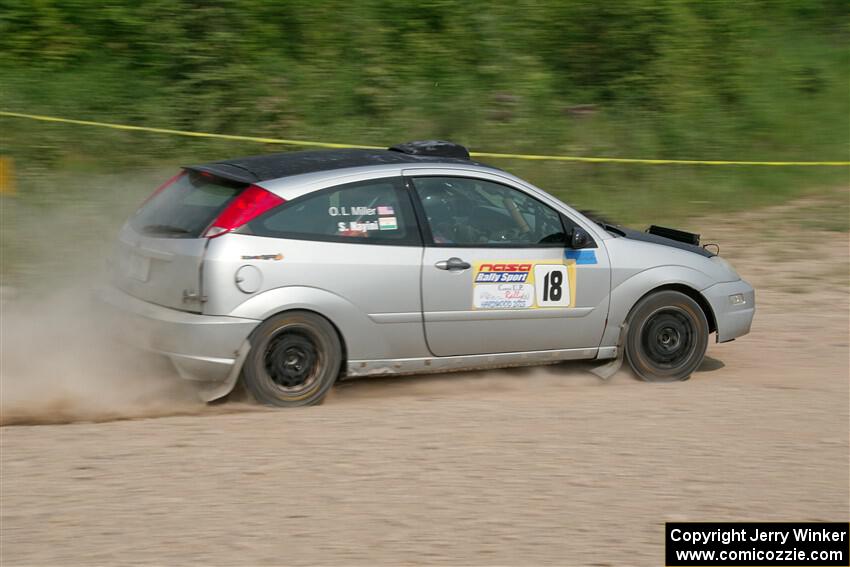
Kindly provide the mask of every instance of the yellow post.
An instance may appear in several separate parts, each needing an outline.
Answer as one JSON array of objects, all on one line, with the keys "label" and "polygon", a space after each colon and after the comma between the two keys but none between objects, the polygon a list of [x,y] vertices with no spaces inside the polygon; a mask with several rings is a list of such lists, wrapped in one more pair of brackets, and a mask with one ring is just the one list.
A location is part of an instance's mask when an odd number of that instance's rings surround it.
[{"label": "yellow post", "polygon": [[14,179],[14,174],[13,161],[10,157],[0,156],[0,195],[15,195],[16,191]]}]

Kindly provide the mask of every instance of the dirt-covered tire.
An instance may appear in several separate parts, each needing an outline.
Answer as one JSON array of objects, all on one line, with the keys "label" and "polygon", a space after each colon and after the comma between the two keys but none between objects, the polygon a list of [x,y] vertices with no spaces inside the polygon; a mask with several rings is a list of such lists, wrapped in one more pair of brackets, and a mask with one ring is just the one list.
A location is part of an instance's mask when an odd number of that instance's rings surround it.
[{"label": "dirt-covered tire", "polygon": [[321,316],[306,311],[293,311],[273,316],[264,322],[252,333],[250,350],[243,369],[243,384],[258,402],[268,405],[281,407],[304,406],[320,403],[339,375],[342,357],[342,350],[340,340],[333,326]]},{"label": "dirt-covered tire", "polygon": [[649,294],[637,303],[630,314],[628,331],[625,342],[625,353],[630,366],[639,378],[651,382],[668,382],[686,380],[701,364],[708,346],[709,326],[705,314],[697,303],[685,294],[670,290]]}]

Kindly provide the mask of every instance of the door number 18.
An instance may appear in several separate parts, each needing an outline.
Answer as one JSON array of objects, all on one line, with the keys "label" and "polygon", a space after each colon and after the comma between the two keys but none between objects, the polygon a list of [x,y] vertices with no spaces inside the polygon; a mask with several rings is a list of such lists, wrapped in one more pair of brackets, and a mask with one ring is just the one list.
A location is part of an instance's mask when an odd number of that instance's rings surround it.
[{"label": "door number 18", "polygon": [[566,271],[566,266],[562,265],[535,265],[534,271],[537,304],[541,307],[567,307],[570,303],[570,294],[569,283]]}]

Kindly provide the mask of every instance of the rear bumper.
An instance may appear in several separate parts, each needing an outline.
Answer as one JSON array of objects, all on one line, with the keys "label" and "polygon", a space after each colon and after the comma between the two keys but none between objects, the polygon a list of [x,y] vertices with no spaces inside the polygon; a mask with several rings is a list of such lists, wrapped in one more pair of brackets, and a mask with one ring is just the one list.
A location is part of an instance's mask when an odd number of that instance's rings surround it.
[{"label": "rear bumper", "polygon": [[[702,293],[711,305],[717,324],[717,343],[727,342],[749,333],[755,311],[755,292],[751,285],[742,279],[734,282],[720,283],[703,290]],[[743,303],[733,304],[731,298],[739,294],[743,299]]]},{"label": "rear bumper", "polygon": [[204,382],[225,382],[236,369],[247,338],[260,321],[251,319],[193,314],[156,305],[133,297],[113,287],[98,290],[96,296],[110,324],[110,330],[120,340],[138,348],[163,354],[171,359],[183,378]]}]

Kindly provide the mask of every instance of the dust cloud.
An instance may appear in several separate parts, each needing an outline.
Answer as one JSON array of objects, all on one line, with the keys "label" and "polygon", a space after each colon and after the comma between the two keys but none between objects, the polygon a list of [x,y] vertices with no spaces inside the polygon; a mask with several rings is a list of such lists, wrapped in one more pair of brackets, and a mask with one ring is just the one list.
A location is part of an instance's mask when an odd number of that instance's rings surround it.
[{"label": "dust cloud", "polygon": [[50,177],[30,179],[17,198],[4,198],[0,204],[0,218],[2,222],[0,312],[0,425],[60,423],[83,421],[100,421],[203,411],[205,407],[188,383],[179,379],[169,361],[155,354],[143,352],[114,340],[116,332],[99,313],[95,291],[106,282],[105,264],[118,229],[154,184],[148,179],[129,188],[114,176],[80,178]]},{"label": "dust cloud", "polygon": [[81,286],[62,289],[47,297],[5,301],[2,310],[2,372],[0,376],[0,425],[97,421],[198,411],[204,407],[190,385],[179,379],[168,361],[153,354],[139,351],[115,341],[97,313],[93,289]]}]

